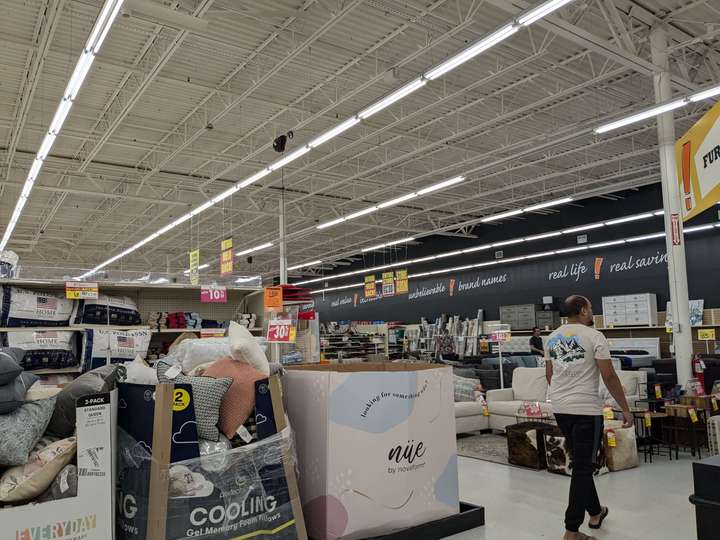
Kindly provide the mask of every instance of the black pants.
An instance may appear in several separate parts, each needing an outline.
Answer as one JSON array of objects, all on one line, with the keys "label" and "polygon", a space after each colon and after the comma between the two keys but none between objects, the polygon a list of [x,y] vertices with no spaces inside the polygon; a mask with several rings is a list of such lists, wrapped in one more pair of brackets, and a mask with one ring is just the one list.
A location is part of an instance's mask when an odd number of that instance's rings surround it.
[{"label": "black pants", "polygon": [[594,467],[597,457],[602,434],[603,420],[602,416],[555,414],[558,426],[567,440],[571,455],[572,469],[572,476],[569,495],[569,501],[565,516],[565,529],[572,532],[578,532],[585,519],[585,512],[592,516],[601,513],[601,507],[593,478]]}]

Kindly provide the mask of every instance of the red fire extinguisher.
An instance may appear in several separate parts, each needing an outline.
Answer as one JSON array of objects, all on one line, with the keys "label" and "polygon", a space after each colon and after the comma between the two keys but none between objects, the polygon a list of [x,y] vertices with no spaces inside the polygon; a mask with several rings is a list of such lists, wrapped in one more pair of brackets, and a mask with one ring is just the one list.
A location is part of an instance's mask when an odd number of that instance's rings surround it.
[{"label": "red fire extinguisher", "polygon": [[699,354],[694,354],[692,361],[692,370],[694,375],[698,380],[703,393],[704,395],[705,381],[704,371],[705,369],[705,365],[701,358]]}]

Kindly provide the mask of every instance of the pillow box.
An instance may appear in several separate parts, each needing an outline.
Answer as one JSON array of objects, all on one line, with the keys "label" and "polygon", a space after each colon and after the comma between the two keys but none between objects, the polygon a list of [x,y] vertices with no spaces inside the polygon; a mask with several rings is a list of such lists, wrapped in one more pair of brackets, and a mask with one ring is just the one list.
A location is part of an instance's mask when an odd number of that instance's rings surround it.
[{"label": "pillow box", "polygon": [[231,320],[229,327],[228,334],[230,342],[230,349],[231,355],[235,360],[243,362],[250,365],[267,376],[269,373],[269,367],[267,358],[261,347],[249,331],[243,326]]},{"label": "pillow box", "polygon": [[71,436],[75,432],[76,422],[76,401],[80,398],[88,395],[104,393],[108,392],[116,387],[117,382],[126,375],[123,366],[109,365],[85,373],[64,387],[56,397],[57,402],[51,415],[51,419],[47,427],[48,433],[64,438]]},{"label": "pillow box", "polygon": [[[634,427],[623,428],[621,421],[605,421],[604,430],[604,438],[606,458],[607,465],[609,470],[614,472],[633,468],[639,466],[639,458],[637,450],[636,432]],[[611,446],[608,441],[608,435],[611,430],[613,432],[615,440],[614,446]]]},{"label": "pillow box", "polygon": [[180,374],[173,378],[167,378],[166,373],[172,365],[164,360],[159,360],[157,366],[158,380],[162,383],[190,384],[192,388],[197,424],[197,433],[200,438],[215,441],[219,441],[219,431],[217,426],[219,419],[221,401],[233,382],[232,379],[227,378],[215,379],[211,377],[192,377]]},{"label": "pillow box", "polygon": [[57,398],[50,399],[27,402],[19,408],[11,413],[4,415],[0,415],[0,466],[9,466],[24,465],[28,460],[29,454],[43,435],[53,414]]},{"label": "pillow box", "polygon": [[212,338],[198,339],[193,335],[193,339],[185,339],[176,345],[171,351],[173,359],[181,365],[183,373],[187,374],[199,365],[215,361],[221,358],[230,356],[230,343],[228,338]]},{"label": "pillow box", "polygon": [[69,498],[77,496],[78,475],[76,465],[68,464],[61,470],[44,493],[36,498],[36,502],[40,503]]},{"label": "pillow box", "polygon": [[63,468],[68,464],[75,454],[77,446],[75,437],[52,442],[41,440],[31,453],[26,464],[10,468],[0,478],[0,502],[7,503],[13,503],[27,501],[43,494],[53,482]]},{"label": "pillow box", "polygon": [[87,300],[79,300],[76,305],[72,315],[72,324],[108,324],[125,326],[140,325],[142,321],[135,302],[132,298],[124,296],[122,297],[115,297],[100,294],[97,299]]},{"label": "pillow box", "polygon": [[255,407],[255,381],[266,379],[266,374],[249,365],[234,360],[228,357],[215,361],[205,371],[203,375],[216,378],[231,378],[232,384],[221,400],[219,428],[226,437],[231,439],[252,413]]},{"label": "pillow box", "polygon": [[84,333],[81,360],[82,371],[88,371],[104,365],[129,362],[133,361],[138,355],[142,358],[146,357],[152,335],[150,330],[120,330],[86,329]]},{"label": "pillow box", "polygon": [[21,407],[26,402],[26,395],[31,386],[39,380],[39,377],[29,372],[23,372],[11,383],[0,387],[0,414],[7,414]]},{"label": "pillow box", "polygon": [[9,347],[19,348],[26,351],[20,366],[27,370],[48,369],[57,369],[78,366],[76,353],[77,347],[75,332],[65,331],[47,330],[49,331],[21,331],[0,333],[0,344]]},{"label": "pillow box", "polygon": [[8,384],[14,381],[17,376],[23,371],[21,364],[25,354],[24,350],[17,348],[11,348],[0,348],[0,386]]},{"label": "pillow box", "polygon": [[2,300],[0,304],[0,327],[21,327],[30,326],[34,327],[63,326],[69,326],[74,306],[74,302],[54,293],[29,290],[3,285],[2,290]]}]

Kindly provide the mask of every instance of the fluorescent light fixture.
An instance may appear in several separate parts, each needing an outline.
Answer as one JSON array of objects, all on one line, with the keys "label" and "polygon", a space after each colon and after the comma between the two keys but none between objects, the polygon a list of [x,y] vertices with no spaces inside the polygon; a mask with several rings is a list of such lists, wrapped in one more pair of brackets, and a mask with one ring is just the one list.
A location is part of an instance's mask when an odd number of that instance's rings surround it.
[{"label": "fluorescent light fixture", "polygon": [[244,283],[258,279],[260,279],[260,276],[252,276],[248,277],[240,277],[235,280],[236,283]]},{"label": "fluorescent light fixture", "polygon": [[417,194],[421,196],[438,190],[446,188],[464,181],[466,177],[462,176],[457,176],[425,188],[418,191]]},{"label": "fluorescent light fixture", "polygon": [[657,216],[663,216],[664,214],[664,210],[659,210],[652,213],[654,214],[652,215]]},{"label": "fluorescent light fixture", "polygon": [[323,262],[320,260],[316,260],[305,263],[297,265],[291,266],[287,268],[287,271],[290,271],[317,265],[321,264]]},{"label": "fluorescent light fixture", "polygon": [[345,220],[351,220],[377,211],[380,209],[376,206],[372,206],[362,210],[352,213],[346,216],[345,215]]},{"label": "fluorescent light fixture", "polygon": [[567,248],[568,249],[555,250],[556,254],[572,253],[573,252],[585,251],[589,248],[586,246],[579,246],[581,247]]},{"label": "fluorescent light fixture", "polygon": [[642,241],[652,239],[664,237],[666,236],[664,232],[660,232],[662,233],[656,233],[627,238],[626,241],[631,243],[634,242]]},{"label": "fluorescent light fixture", "polygon": [[160,284],[167,283],[170,281],[166,278],[162,277],[149,282],[149,284]]},{"label": "fluorescent light fixture", "polygon": [[400,244],[404,243],[408,243],[415,240],[414,236],[405,238],[389,242],[372,246],[367,248],[362,248],[361,252],[373,251]]},{"label": "fluorescent light fixture", "polygon": [[716,226],[714,225],[716,224],[705,224],[707,225],[702,225],[691,227],[684,228],[684,232],[687,233],[697,232],[699,231],[708,230]]},{"label": "fluorescent light fixture", "polygon": [[499,263],[507,263],[521,261],[526,259],[528,257],[524,256],[518,256],[520,257],[515,257],[506,259],[502,259],[497,261]]},{"label": "fluorescent light fixture", "polygon": [[488,261],[486,262],[475,264],[472,266],[477,268],[480,267],[485,267],[495,265],[499,264],[498,263],[498,261]]},{"label": "fluorescent light fixture", "polygon": [[316,226],[316,229],[320,230],[331,227],[340,223],[344,222],[346,219],[345,217],[341,217],[336,219]]},{"label": "fluorescent light fixture", "polygon": [[483,245],[470,248],[464,249],[463,248],[463,253],[465,254],[490,249],[492,246],[492,244],[487,244]]},{"label": "fluorescent light fixture", "polygon": [[574,201],[572,197],[566,197],[561,199],[545,202],[530,206],[523,209],[524,212],[531,212],[546,208],[564,204]]},{"label": "fluorescent light fixture", "polygon": [[414,198],[418,196],[418,193],[413,192],[387,201],[376,205],[381,209],[393,206]]},{"label": "fluorescent light fixture", "polygon": [[437,259],[437,255],[431,255],[433,256],[429,256],[421,258],[411,260],[409,263],[416,264],[431,261]]},{"label": "fluorescent light fixture", "polygon": [[336,287],[316,290],[315,291],[311,291],[311,294],[320,294],[325,292],[329,292],[351,288],[355,288],[359,287],[364,286],[364,283],[356,283],[358,284],[354,284]]},{"label": "fluorescent light fixture", "polygon": [[537,258],[554,255],[556,251],[548,251],[546,252],[538,253],[526,256],[526,259],[530,259]]},{"label": "fluorescent light fixture", "polygon": [[517,20],[520,25],[527,26],[546,16],[574,0],[550,0],[531,10],[522,15]]},{"label": "fluorescent light fixture", "polygon": [[238,252],[235,254],[237,257],[245,255],[251,253],[269,248],[273,246],[273,242],[268,242],[252,248],[251,248]]},{"label": "fluorescent light fixture", "polygon": [[455,250],[457,251],[446,252],[436,255],[437,259],[455,256],[463,254],[463,250]]},{"label": "fluorescent light fixture", "polygon": [[190,216],[194,216],[206,210],[211,207],[215,204],[212,199],[204,203],[198,207],[195,208],[190,211]]},{"label": "fluorescent light fixture", "polygon": [[265,168],[252,175],[243,181],[239,185],[241,189],[261,179],[266,176],[272,172],[269,168]]},{"label": "fluorescent light fixture", "polygon": [[[206,263],[198,266],[198,270],[202,270],[207,268],[211,265],[208,263]],[[191,270],[189,269],[187,269],[182,273],[186,274],[190,274]]]},{"label": "fluorescent light fixture", "polygon": [[492,246],[494,248],[499,247],[516,244],[524,242],[526,240],[523,238],[515,238],[517,239],[512,239],[504,241],[493,243]]},{"label": "fluorescent light fixture", "polygon": [[645,213],[616,219],[608,221],[605,221],[605,225],[611,226],[614,225],[629,222],[636,221],[653,217],[655,215],[652,213]]},{"label": "fluorescent light fixture", "polygon": [[358,113],[358,118],[364,120],[407,96],[425,85],[427,81],[422,76],[415,79],[399,88]]},{"label": "fluorescent light fixture", "polygon": [[271,172],[279,169],[283,167],[289,163],[301,157],[310,151],[312,149],[307,145],[297,149],[281,158],[275,162],[270,164],[268,168]]},{"label": "fluorescent light fixture", "polygon": [[701,91],[697,93],[690,95],[688,99],[692,102],[696,102],[711,98],[720,95],[720,86],[716,86],[706,90]]},{"label": "fluorescent light fixture", "polygon": [[340,124],[323,133],[308,143],[309,148],[316,148],[319,146],[332,139],[351,128],[360,122],[360,120],[357,116],[353,116]]},{"label": "fluorescent light fixture", "polygon": [[0,251],[4,250],[16,226],[25,205],[29,197],[44,160],[49,153],[73,105],[73,100],[77,95],[99,49],[122,5],[124,0],[106,0],[94,25],[89,38],[78,60],[48,129],[47,133],[43,140],[28,174],[10,219],[0,242]]},{"label": "fluorescent light fixture", "polygon": [[468,61],[506,39],[518,31],[518,26],[514,23],[510,23],[482,38],[464,50],[426,72],[424,77],[430,80],[434,80],[442,76],[464,63]]},{"label": "fluorescent light fixture", "polygon": [[563,233],[560,231],[554,231],[556,232],[545,233],[527,237],[524,238],[525,241],[532,241],[544,239],[554,237],[561,236]]},{"label": "fluorescent light fixture", "polygon": [[518,215],[523,213],[523,209],[517,209],[493,215],[481,219],[481,223],[486,223]]},{"label": "fluorescent light fixture", "polygon": [[577,232],[581,232],[601,228],[605,226],[605,223],[600,222],[600,223],[585,225],[572,228],[563,230],[562,233],[565,234],[572,234]]},{"label": "fluorescent light fixture", "polygon": [[593,244],[587,247],[593,249],[612,246],[624,244],[627,242],[623,239],[620,239],[622,240],[611,241],[594,244]]},{"label": "fluorescent light fixture", "polygon": [[650,118],[666,113],[686,105],[688,101],[684,98],[680,98],[667,103],[644,110],[640,112],[616,121],[606,124],[594,129],[595,134],[601,134]]}]

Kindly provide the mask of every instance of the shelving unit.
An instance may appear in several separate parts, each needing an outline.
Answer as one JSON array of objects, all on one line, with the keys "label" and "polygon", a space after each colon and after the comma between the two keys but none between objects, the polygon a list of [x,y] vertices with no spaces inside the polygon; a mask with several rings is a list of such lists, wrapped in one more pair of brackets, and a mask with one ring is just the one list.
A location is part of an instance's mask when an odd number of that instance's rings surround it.
[{"label": "shelving unit", "polygon": [[386,334],[344,333],[342,334],[324,334],[320,335],[321,350],[326,360],[331,362],[336,361],[340,363],[347,361],[364,361],[368,360],[369,355],[382,356],[384,360],[388,359],[389,351]]}]

